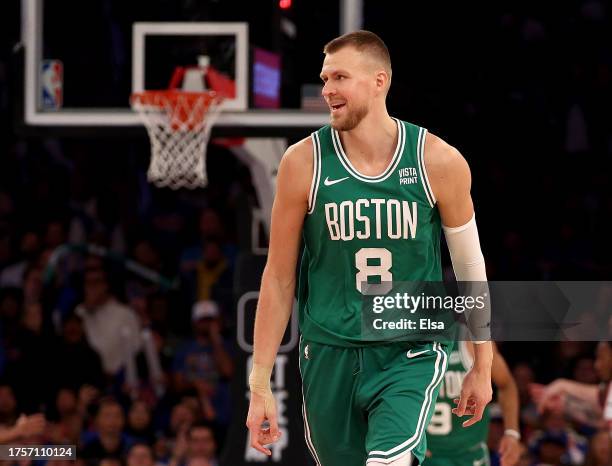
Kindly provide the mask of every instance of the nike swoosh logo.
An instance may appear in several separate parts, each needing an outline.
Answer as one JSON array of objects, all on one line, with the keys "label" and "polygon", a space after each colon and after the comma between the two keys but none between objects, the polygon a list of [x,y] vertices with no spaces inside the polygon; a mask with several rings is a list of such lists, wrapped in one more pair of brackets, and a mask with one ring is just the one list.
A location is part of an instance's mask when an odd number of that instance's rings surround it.
[{"label": "nike swoosh logo", "polygon": [[428,352],[430,350],[425,350],[413,353],[412,350],[409,350],[406,354],[407,358],[411,359],[420,355]]},{"label": "nike swoosh logo", "polygon": [[340,179],[332,180],[329,179],[329,177],[325,177],[327,178],[324,181],[324,185],[326,186],[330,186],[341,182],[348,179],[350,177],[345,177]]}]

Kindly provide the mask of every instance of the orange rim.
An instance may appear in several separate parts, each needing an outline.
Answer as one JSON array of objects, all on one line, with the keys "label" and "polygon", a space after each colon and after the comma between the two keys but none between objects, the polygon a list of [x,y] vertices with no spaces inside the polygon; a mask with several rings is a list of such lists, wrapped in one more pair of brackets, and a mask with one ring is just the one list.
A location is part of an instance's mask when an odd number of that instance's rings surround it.
[{"label": "orange rim", "polygon": [[139,104],[163,107],[168,103],[175,104],[180,103],[192,107],[197,103],[203,102],[204,108],[208,108],[213,102],[219,102],[223,99],[219,94],[214,91],[192,92],[187,92],[173,89],[171,90],[150,90],[131,94],[131,100],[132,104],[139,103]]},{"label": "orange rim", "polygon": [[138,93],[133,93],[131,97],[131,102],[132,106],[156,107],[161,110],[167,112],[169,117],[172,129],[180,129],[185,123],[190,131],[195,129],[197,125],[204,121],[208,112],[212,105],[221,103],[223,97],[214,91],[192,92],[187,92],[171,89],[173,90],[159,90],[145,91]]}]

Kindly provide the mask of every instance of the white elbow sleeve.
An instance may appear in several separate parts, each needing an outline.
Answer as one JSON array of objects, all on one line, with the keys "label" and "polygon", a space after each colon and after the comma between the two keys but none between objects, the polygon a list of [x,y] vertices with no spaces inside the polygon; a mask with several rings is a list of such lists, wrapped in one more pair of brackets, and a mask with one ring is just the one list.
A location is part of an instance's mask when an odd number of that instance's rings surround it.
[{"label": "white elbow sleeve", "polygon": [[484,258],[480,246],[478,232],[474,215],[471,220],[459,227],[442,227],[444,232],[450,255],[453,267],[457,281],[487,281],[486,271]]},{"label": "white elbow sleeve", "polygon": [[470,339],[477,344],[490,340],[491,336],[490,329],[491,310],[490,297],[486,274],[485,261],[480,246],[478,232],[474,216],[465,225],[458,227],[443,227],[444,232],[457,282],[459,282],[459,292],[464,296],[470,296],[477,301],[479,297],[484,305],[476,312],[466,310],[465,315],[467,325],[471,335]]}]

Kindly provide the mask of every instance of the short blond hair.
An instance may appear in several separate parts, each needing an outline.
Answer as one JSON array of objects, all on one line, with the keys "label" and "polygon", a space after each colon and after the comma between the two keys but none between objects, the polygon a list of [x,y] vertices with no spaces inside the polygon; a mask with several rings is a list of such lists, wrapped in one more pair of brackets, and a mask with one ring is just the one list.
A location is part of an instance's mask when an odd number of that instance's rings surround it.
[{"label": "short blond hair", "polygon": [[382,63],[389,75],[391,74],[391,61],[389,52],[387,46],[379,36],[372,32],[364,30],[351,32],[338,37],[327,43],[322,51],[326,54],[334,53],[346,47],[352,47],[361,52],[367,53]]}]

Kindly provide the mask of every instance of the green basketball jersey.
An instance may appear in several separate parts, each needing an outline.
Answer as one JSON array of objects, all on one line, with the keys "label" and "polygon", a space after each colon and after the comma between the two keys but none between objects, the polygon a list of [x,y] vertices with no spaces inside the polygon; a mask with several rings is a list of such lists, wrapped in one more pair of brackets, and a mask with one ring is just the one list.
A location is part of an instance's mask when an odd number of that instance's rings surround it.
[{"label": "green basketball jersey", "polygon": [[440,257],[441,220],[425,171],[423,151],[427,131],[423,128],[395,119],[398,129],[398,142],[392,159],[386,170],[378,176],[364,176],[354,168],[343,148],[339,133],[328,125],[312,134],[314,149],[314,168],[309,200],[309,209],[303,228],[304,250],[301,264],[298,293],[301,330],[305,339],[325,344],[344,346],[360,346],[369,344],[361,339],[361,314],[364,294],[382,294],[387,283],[406,281],[440,281],[442,277]]},{"label": "green basketball jersey", "polygon": [[483,418],[475,424],[466,428],[461,425],[470,417],[466,416],[461,418],[455,415],[450,411],[456,406],[453,400],[460,397],[463,379],[473,362],[473,358],[469,352],[465,341],[459,341],[450,355],[447,370],[442,380],[434,412],[427,430],[427,446],[434,458],[438,455],[451,454],[455,455],[462,451],[466,451],[482,442],[487,442],[489,419],[488,407],[484,410]]}]

